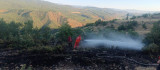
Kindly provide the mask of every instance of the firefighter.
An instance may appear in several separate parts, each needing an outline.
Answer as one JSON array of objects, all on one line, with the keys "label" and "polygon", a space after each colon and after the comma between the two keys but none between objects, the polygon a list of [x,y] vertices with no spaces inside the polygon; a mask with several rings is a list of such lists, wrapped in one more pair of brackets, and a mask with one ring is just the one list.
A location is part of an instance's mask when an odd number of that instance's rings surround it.
[{"label": "firefighter", "polygon": [[157,70],[160,70],[160,55],[159,58],[157,62],[159,64],[157,68]]},{"label": "firefighter", "polygon": [[74,50],[77,49],[81,40],[81,36],[79,35],[76,39],[74,47]]}]

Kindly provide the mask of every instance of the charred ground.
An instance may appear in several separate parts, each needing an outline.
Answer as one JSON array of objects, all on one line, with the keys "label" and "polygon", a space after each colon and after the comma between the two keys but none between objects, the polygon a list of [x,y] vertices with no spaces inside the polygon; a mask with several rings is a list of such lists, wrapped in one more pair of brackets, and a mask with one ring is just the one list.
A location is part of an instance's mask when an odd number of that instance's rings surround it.
[{"label": "charred ground", "polygon": [[32,67],[32,69],[68,69],[83,69],[87,70],[89,69],[94,70],[92,69],[111,70],[133,70],[137,67],[139,66],[146,67],[153,67],[157,66],[152,64],[157,62],[155,61],[158,59],[153,58],[149,58],[151,57],[141,51],[129,50],[111,49],[97,48],[87,49],[81,48],[81,49],[74,51],[68,51],[59,53],[55,52],[33,52],[13,50],[1,50],[0,59],[1,59],[0,63],[1,61],[0,67],[3,69],[20,69],[22,66],[22,64],[26,64],[26,68],[28,67]]}]

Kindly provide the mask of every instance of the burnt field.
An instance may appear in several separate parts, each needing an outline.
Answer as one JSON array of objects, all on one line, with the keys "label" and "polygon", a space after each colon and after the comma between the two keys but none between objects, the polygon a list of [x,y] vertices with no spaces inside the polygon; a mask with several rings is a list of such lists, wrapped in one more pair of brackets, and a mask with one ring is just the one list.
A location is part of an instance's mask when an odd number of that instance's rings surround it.
[{"label": "burnt field", "polygon": [[[35,28],[32,21],[27,21],[23,23],[3,21],[5,20],[1,19],[0,20],[0,70],[26,70],[24,69],[31,70],[47,70],[51,69],[55,70],[155,70],[157,65],[156,63],[160,52],[160,22],[156,22],[153,24],[153,28],[149,27],[149,29],[146,24],[141,24],[137,21],[133,20],[127,20],[123,22],[116,23],[116,20],[108,21],[98,20],[91,24],[86,25],[82,27],[73,28],[67,23],[62,24],[59,28],[55,29],[50,28],[49,26],[45,26],[41,28]],[[143,31],[144,30],[148,29],[149,33],[142,35],[136,32],[137,27],[143,27]],[[139,31],[142,29],[138,30]]]},{"label": "burnt field", "polygon": [[135,68],[140,67],[145,67],[143,68],[151,67],[155,68],[157,65],[155,64],[157,59],[153,55],[152,59],[151,56],[140,51],[130,50],[111,49],[102,48],[96,49],[97,48],[87,49],[81,48],[81,49],[62,52],[57,53],[57,52],[50,53],[46,52],[34,52],[22,51],[10,49],[0,50],[0,68],[5,70],[10,69],[16,69],[18,70],[22,68],[25,63],[26,67],[25,65],[26,70],[29,66],[29,68],[39,70],[39,69],[44,70],[52,69],[55,70],[77,70],[138,70]]}]

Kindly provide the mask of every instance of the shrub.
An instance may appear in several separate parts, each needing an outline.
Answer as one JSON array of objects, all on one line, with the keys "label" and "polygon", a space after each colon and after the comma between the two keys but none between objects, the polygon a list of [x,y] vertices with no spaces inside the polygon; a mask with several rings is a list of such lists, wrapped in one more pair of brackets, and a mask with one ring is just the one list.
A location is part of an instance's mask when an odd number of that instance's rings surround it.
[{"label": "shrub", "polygon": [[119,26],[118,29],[119,31],[123,31],[121,30],[125,31],[134,30],[134,26],[135,28],[138,24],[138,22],[136,21],[128,21],[130,22],[126,22],[125,26],[124,24]]},{"label": "shrub", "polygon": [[139,37],[139,34],[137,32],[130,30],[129,29],[128,33],[131,38],[135,39]]},{"label": "shrub", "polygon": [[150,14],[143,14],[142,17],[146,18],[150,16]]},{"label": "shrub", "polygon": [[142,24],[142,26],[144,29],[148,29],[147,28],[146,24]]},{"label": "shrub", "polygon": [[131,18],[129,19],[136,19],[138,17],[134,16]]},{"label": "shrub", "polygon": [[133,26],[133,27],[138,25],[138,22],[136,21],[129,21],[131,22],[127,22],[132,26]]},{"label": "shrub", "polygon": [[122,31],[120,30],[125,31],[126,29],[126,27],[124,25],[120,25],[118,28],[119,31]]},{"label": "shrub", "polygon": [[150,33],[148,33],[143,41],[144,43],[148,45],[152,43],[154,43],[158,45],[159,47],[160,45],[160,23],[156,23],[152,26],[154,27],[152,28]]},{"label": "shrub", "polygon": [[108,21],[103,21],[100,19],[95,22],[95,26],[102,25],[103,25],[103,26],[108,24]]},{"label": "shrub", "polygon": [[93,23],[89,23],[84,26],[85,27],[93,26],[95,24]]},{"label": "shrub", "polygon": [[150,53],[156,53],[160,52],[160,47],[157,45],[153,43],[151,44],[150,44],[147,46],[143,48],[143,51]]},{"label": "shrub", "polygon": [[118,19],[114,19],[108,22],[112,23],[116,23],[114,22],[118,20]]},{"label": "shrub", "polygon": [[71,26],[66,23],[67,24],[63,24],[59,29],[58,33],[56,35],[56,39],[57,37],[58,41],[65,42],[67,42],[69,36],[73,36],[73,31],[71,27]]}]

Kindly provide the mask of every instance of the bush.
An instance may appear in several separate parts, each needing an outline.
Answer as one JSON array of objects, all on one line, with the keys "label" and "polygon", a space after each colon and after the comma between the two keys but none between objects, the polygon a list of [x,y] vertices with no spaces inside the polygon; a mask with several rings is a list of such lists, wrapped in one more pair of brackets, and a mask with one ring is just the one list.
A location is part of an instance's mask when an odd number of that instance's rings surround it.
[{"label": "bush", "polygon": [[142,24],[142,26],[144,29],[148,29],[147,28],[146,24]]},{"label": "bush", "polygon": [[124,24],[119,26],[118,29],[119,31],[123,31],[121,30],[125,31],[134,30],[134,26],[135,28],[138,24],[138,22],[136,21],[131,21],[127,22],[124,26]]},{"label": "bush", "polygon": [[37,28],[33,28],[33,21],[28,21],[23,23],[25,24],[23,26],[22,23],[17,23],[13,21],[9,23],[7,23],[2,19],[0,19],[0,39],[4,40],[3,41],[3,43],[5,43],[7,47],[18,48],[24,48],[36,46],[42,45],[46,45],[49,44],[49,43],[51,39],[52,34],[51,33],[51,29],[49,27],[45,26],[43,26],[43,27],[39,29]]},{"label": "bush", "polygon": [[129,21],[131,22],[127,22],[132,26],[133,26],[133,27],[138,25],[138,22],[136,21]]},{"label": "bush", "polygon": [[118,19],[114,19],[108,22],[112,23],[116,23],[114,22],[118,20]]},{"label": "bush", "polygon": [[103,26],[108,24],[108,21],[103,21],[100,19],[95,22],[95,26],[102,25],[103,25]]},{"label": "bush", "polygon": [[95,24],[93,23],[88,23],[83,27],[87,27],[92,26]]},{"label": "bush", "polygon": [[73,36],[73,31],[71,27],[71,26],[66,23],[67,24],[63,24],[59,29],[58,33],[56,35],[56,39],[57,37],[58,41],[65,42],[67,42],[69,36]]},{"label": "bush", "polygon": [[123,25],[120,25],[118,28],[119,31],[125,31],[126,29],[127,28]]},{"label": "bush", "polygon": [[[77,36],[81,35],[82,37],[84,35],[83,30],[82,32],[81,28],[70,28],[72,27],[67,24],[62,25],[59,29],[59,30],[56,34],[56,39],[59,45],[60,44],[64,44],[68,42],[68,37],[71,36],[73,42],[75,40]],[[65,44],[64,46],[66,46]]]},{"label": "bush", "polygon": [[146,18],[150,16],[150,14],[143,14],[142,17]]},{"label": "bush", "polygon": [[130,19],[136,19],[138,17],[134,16]]},{"label": "bush", "polygon": [[130,30],[129,29],[128,33],[131,38],[135,39],[139,37],[139,34],[137,32]]},{"label": "bush", "polygon": [[150,33],[148,33],[143,41],[144,43],[148,45],[152,43],[154,43],[158,45],[159,47],[160,45],[160,23],[156,23],[152,26],[154,27],[152,28]]},{"label": "bush", "polygon": [[150,44],[147,46],[143,48],[143,51],[150,53],[156,53],[160,52],[160,47],[157,45],[153,43],[151,44]]}]

